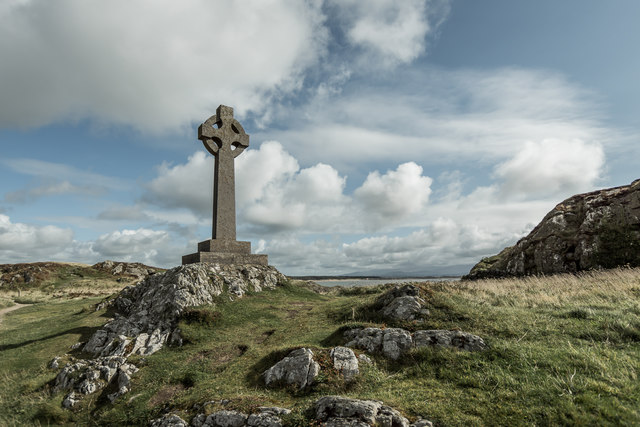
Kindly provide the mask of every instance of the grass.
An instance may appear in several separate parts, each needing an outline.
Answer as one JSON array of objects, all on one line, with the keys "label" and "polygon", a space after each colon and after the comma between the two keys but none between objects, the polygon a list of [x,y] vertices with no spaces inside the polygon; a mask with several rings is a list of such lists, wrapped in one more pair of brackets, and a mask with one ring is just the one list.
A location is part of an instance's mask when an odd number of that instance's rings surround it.
[{"label": "grass", "polygon": [[73,343],[83,340],[105,320],[106,313],[91,311],[91,306],[100,298],[52,299],[8,314],[0,326],[0,381],[0,425],[84,424],[89,425],[143,425],[165,411],[176,411],[189,421],[207,401],[206,413],[221,408],[219,400],[230,399],[226,407],[247,411],[258,406],[276,405],[294,409],[288,425],[305,425],[306,409],[320,396],[332,394],[381,400],[413,419],[421,416],[441,425],[548,425],[567,424],[590,425],[640,425],[640,269],[619,269],[606,271],[548,277],[420,284],[431,313],[424,325],[403,325],[415,329],[459,329],[481,335],[490,347],[484,352],[472,353],[427,347],[411,353],[398,363],[375,357],[376,366],[363,366],[360,378],[348,387],[326,368],[313,389],[303,393],[288,389],[266,390],[259,375],[295,347],[312,347],[322,365],[328,365],[327,350],[341,342],[341,329],[357,325],[397,326],[380,323],[370,308],[384,287],[372,288],[320,295],[296,284],[248,296],[230,303],[220,299],[216,306],[194,308],[181,320],[185,346],[165,349],[146,358],[138,357],[130,359],[142,369],[134,376],[132,390],[113,404],[103,404],[97,396],[92,396],[73,412],[59,409],[64,393],[50,395],[47,385],[57,374],[45,367],[54,355],[63,355]]}]

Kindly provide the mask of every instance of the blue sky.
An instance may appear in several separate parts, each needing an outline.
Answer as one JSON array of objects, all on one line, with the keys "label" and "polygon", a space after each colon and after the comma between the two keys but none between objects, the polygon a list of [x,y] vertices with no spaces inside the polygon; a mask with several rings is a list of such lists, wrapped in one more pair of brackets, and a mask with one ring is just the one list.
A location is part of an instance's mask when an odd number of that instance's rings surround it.
[{"label": "blue sky", "polygon": [[251,241],[255,252],[264,252],[284,274],[339,274],[357,272],[376,274],[458,274],[526,234],[556,204],[572,194],[629,183],[639,177],[640,46],[640,2],[629,0],[606,2],[593,0],[517,2],[509,1],[284,1],[69,1],[3,0],[0,11],[0,263],[53,260],[92,263],[109,258],[166,267],[178,265],[182,255],[195,251],[197,242],[210,237],[213,160],[197,139],[197,128],[220,104],[231,105],[250,137],[250,146],[236,161],[238,239]]}]

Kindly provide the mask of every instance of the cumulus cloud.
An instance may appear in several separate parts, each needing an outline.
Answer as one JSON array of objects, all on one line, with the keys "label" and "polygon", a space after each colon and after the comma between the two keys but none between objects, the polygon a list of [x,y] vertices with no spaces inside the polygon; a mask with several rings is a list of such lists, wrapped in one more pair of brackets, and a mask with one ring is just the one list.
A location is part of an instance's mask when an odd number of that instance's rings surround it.
[{"label": "cumulus cloud", "polygon": [[21,223],[12,223],[9,216],[0,214],[0,257],[7,262],[13,262],[26,261],[34,259],[53,259],[61,251],[72,244],[74,232],[70,229],[57,227],[52,225],[40,226]]},{"label": "cumulus cloud", "polygon": [[308,232],[322,230],[330,230],[336,227],[335,218],[340,216],[349,200],[343,194],[346,178],[339,175],[338,171],[328,165],[320,163],[310,167],[301,169],[296,159],[283,149],[280,143],[272,141],[261,144],[259,150],[250,151],[245,159],[239,157],[237,162],[238,196],[238,205],[241,217],[261,232],[270,232],[295,229],[304,229]]},{"label": "cumulus cloud", "polygon": [[569,141],[546,139],[538,142],[528,141],[522,147],[512,158],[496,166],[495,171],[496,176],[502,180],[501,189],[506,195],[532,198],[560,194],[568,195],[592,189],[596,180],[601,177],[605,159],[604,153],[600,143],[587,143],[581,140],[573,140]]},{"label": "cumulus cloud", "polygon": [[213,174],[214,162],[212,157],[207,155],[204,151],[198,151],[189,157],[185,164],[172,165],[165,162],[158,167],[157,176],[145,186],[146,191],[141,200],[166,208],[183,208],[188,209],[200,216],[204,217],[211,214],[212,204]]},{"label": "cumulus cloud", "polygon": [[102,122],[123,124],[153,132],[184,126],[216,106],[211,102],[232,103],[240,113],[260,108],[273,94],[290,92],[300,86],[303,71],[315,62],[325,49],[327,33],[322,24],[323,16],[318,3],[281,0],[267,2],[256,0],[210,2],[202,0],[148,2],[144,1],[117,0],[108,2],[63,0],[53,3],[44,1],[14,2],[0,9],[0,90],[3,94],[0,104],[0,126],[34,127],[65,119],[92,118]]},{"label": "cumulus cloud", "polygon": [[[297,160],[276,141],[269,141],[260,145],[258,149],[249,149],[236,159],[236,206],[240,230],[252,234],[270,234],[294,230],[302,233],[360,231],[377,229],[419,213],[426,206],[431,190],[432,179],[422,175],[422,167],[413,162],[404,163],[384,174],[373,171],[352,195],[345,193],[347,178],[330,165],[321,162],[306,168],[301,168]],[[211,182],[212,158],[199,151],[188,158],[187,163],[174,165],[163,164],[158,169],[158,176],[147,185],[142,200],[164,208],[177,209],[185,208],[202,218],[210,217],[212,207],[212,187],[202,183]]]},{"label": "cumulus cloud", "polygon": [[348,41],[352,44],[375,54],[390,64],[405,63],[411,62],[425,51],[427,35],[435,32],[440,23],[445,19],[449,12],[449,1],[441,1],[409,0],[400,2],[391,0],[373,0],[365,2],[354,0],[337,0],[332,3],[340,9],[342,21],[344,26]]},{"label": "cumulus cloud", "polygon": [[140,228],[136,230],[129,230],[125,229],[121,231],[117,230],[100,236],[96,239],[92,246],[92,250],[107,258],[115,258],[121,261],[150,262],[156,258],[160,249],[164,247],[169,240],[169,235],[166,231],[160,230],[153,230]]},{"label": "cumulus cloud", "polygon": [[423,209],[428,200],[431,193],[431,187],[432,179],[422,175],[423,171],[422,167],[413,162],[400,164],[395,171],[391,170],[382,176],[378,171],[370,172],[362,186],[356,189],[354,193],[355,198],[362,204],[366,213],[373,216],[379,216],[382,221],[395,221],[417,213]]}]

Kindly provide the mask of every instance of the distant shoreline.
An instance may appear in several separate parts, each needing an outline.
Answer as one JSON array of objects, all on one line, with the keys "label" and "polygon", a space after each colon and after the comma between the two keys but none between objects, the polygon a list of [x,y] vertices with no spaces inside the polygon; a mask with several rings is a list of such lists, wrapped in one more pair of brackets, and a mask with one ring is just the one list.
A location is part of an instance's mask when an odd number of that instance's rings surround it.
[{"label": "distant shoreline", "polygon": [[363,280],[426,280],[424,281],[442,279],[459,279],[463,276],[453,275],[443,275],[441,276],[396,276],[392,277],[378,276],[288,276],[289,278],[297,280],[309,280],[313,281],[317,280],[328,281],[340,281]]}]

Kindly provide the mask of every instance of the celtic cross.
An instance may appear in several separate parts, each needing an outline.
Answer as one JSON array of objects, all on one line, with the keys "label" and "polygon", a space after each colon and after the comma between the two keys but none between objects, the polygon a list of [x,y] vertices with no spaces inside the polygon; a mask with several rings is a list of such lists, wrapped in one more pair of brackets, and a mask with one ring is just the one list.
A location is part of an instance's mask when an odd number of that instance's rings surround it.
[{"label": "celtic cross", "polygon": [[233,108],[221,105],[217,108],[216,113],[198,127],[198,139],[202,141],[206,149],[215,157],[214,178],[212,239],[236,240],[235,188],[234,159],[244,151],[249,145],[249,136],[240,124],[233,116]]}]

